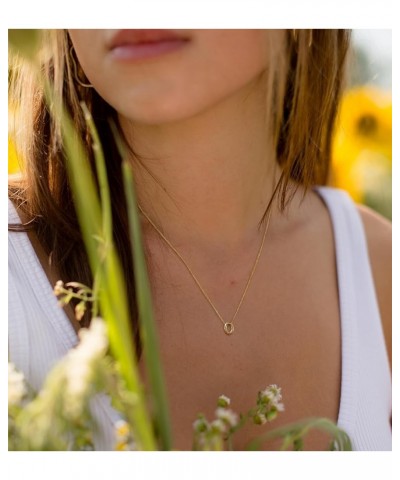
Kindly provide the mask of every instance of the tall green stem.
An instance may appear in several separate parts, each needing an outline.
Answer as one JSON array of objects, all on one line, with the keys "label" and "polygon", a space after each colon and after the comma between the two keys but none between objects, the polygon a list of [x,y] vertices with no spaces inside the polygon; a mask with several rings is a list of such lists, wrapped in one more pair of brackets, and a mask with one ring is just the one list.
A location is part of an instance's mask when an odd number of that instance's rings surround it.
[{"label": "tall green stem", "polygon": [[171,450],[172,446],[170,420],[168,412],[166,392],[162,373],[158,342],[153,311],[150,287],[141,234],[141,229],[139,215],[134,188],[134,182],[131,168],[127,161],[123,161],[123,171],[124,187],[128,211],[129,225],[131,242],[132,254],[134,261],[134,266],[141,335],[144,345],[144,350],[146,365],[148,369],[155,411],[155,417],[156,427],[160,434],[161,448],[164,450]]},{"label": "tall green stem", "polygon": [[103,205],[100,205],[93,176],[87,156],[70,117],[62,106],[55,102],[51,87],[45,84],[44,89],[48,103],[53,106],[54,114],[59,115],[61,119],[63,142],[67,160],[66,164],[71,186],[74,196],[76,210],[89,260],[90,266],[96,281],[96,290],[98,290],[101,313],[107,324],[111,349],[119,365],[128,390],[136,395],[137,400],[136,407],[126,414],[133,427],[139,447],[145,450],[153,450],[157,449],[151,422],[146,408],[142,386],[139,379],[136,356],[134,350],[133,334],[131,329],[127,296],[123,272],[112,241],[111,207],[105,171],[104,159],[100,148],[95,151],[101,196]]}]

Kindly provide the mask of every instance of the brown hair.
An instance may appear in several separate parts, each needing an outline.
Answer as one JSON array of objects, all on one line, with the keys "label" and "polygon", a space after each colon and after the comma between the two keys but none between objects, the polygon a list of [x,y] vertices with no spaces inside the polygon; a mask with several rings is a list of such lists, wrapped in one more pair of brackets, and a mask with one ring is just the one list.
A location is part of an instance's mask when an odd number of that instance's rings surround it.
[{"label": "brown hair", "polygon": [[[296,185],[302,185],[306,189],[314,184],[326,184],[329,170],[332,132],[343,82],[345,60],[351,34],[346,30],[287,30],[279,67],[274,72],[272,86],[276,149],[277,160],[283,172],[274,194],[278,196],[282,211],[295,193]],[[35,83],[27,65],[15,59],[11,69],[10,102],[17,102],[21,120],[16,120],[20,137],[18,147],[25,164],[20,179],[9,182],[9,197],[31,220],[27,226],[10,226],[11,231],[33,228],[40,242],[64,281],[78,281],[91,286],[92,278],[77,219],[65,166],[65,156],[61,139],[59,120],[51,116],[45,103],[43,93]],[[44,31],[43,41],[46,46],[42,68],[45,75],[52,81],[57,97],[65,103],[84,142],[90,160],[93,164],[93,155],[90,138],[79,102],[83,99],[91,111],[99,133],[107,160],[107,171],[111,190],[114,237],[124,271],[137,347],[140,351],[132,260],[129,245],[126,210],[122,185],[121,162],[109,125],[109,118],[117,120],[116,112],[91,88],[86,88],[76,81],[70,41],[67,31]],[[78,77],[84,82],[85,76],[75,56]]]}]

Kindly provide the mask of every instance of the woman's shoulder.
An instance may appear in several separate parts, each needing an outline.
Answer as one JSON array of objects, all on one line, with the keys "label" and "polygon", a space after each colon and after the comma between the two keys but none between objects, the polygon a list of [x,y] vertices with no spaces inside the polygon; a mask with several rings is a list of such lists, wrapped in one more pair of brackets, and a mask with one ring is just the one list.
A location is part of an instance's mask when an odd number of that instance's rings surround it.
[{"label": "woman's shoulder", "polygon": [[364,229],[367,237],[368,246],[372,253],[373,253],[384,260],[386,254],[391,254],[392,236],[392,223],[384,217],[365,205],[357,204],[356,206],[363,222]]},{"label": "woman's shoulder", "polygon": [[385,338],[388,353],[391,362],[392,324],[392,311],[391,307],[392,303],[392,229],[391,222],[369,208],[362,205],[357,205],[357,209],[361,217],[367,242],[368,250],[379,306]]}]

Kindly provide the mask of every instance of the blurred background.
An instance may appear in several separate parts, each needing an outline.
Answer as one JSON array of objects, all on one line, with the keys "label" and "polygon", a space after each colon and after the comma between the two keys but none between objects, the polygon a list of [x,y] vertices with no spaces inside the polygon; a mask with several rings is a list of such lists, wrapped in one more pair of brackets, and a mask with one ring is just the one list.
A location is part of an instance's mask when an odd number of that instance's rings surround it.
[{"label": "blurred background", "polygon": [[[365,204],[391,220],[392,212],[392,100],[391,96],[392,62],[392,39],[391,30],[356,30],[353,33],[347,88],[340,107],[333,145],[333,162],[330,182],[333,186],[347,190],[356,202]],[[13,140],[12,108],[9,108],[9,133],[8,172],[15,173],[19,168],[18,159]]]},{"label": "blurred background", "polygon": [[333,163],[331,183],[335,186],[347,190],[356,202],[365,204],[390,219],[392,214],[392,103],[391,91],[392,71],[392,39],[391,30],[353,30],[352,50],[350,58],[347,89],[343,97],[333,144]]}]

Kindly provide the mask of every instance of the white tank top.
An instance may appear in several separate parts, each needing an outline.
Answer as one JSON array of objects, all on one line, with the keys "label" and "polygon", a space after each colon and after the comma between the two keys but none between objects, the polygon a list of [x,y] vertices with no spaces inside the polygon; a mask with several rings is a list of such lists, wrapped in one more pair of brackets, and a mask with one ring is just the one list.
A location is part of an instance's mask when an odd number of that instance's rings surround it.
[{"label": "white tank top", "polygon": [[[353,202],[345,192],[327,187],[315,188],[328,208],[333,226],[336,254],[341,324],[342,377],[339,413],[337,424],[349,434],[354,450],[391,450],[391,379],[390,370],[362,221]],[[9,232],[9,311],[9,358],[24,374],[30,385],[36,390],[40,388],[51,367],[77,343],[77,336],[63,310],[58,307],[57,300],[26,233]],[[115,443],[113,425],[120,416],[112,409],[107,395],[99,395],[92,401],[92,410],[100,428],[94,439],[96,450],[113,450]],[[21,223],[18,215],[9,200],[9,223]]]}]

